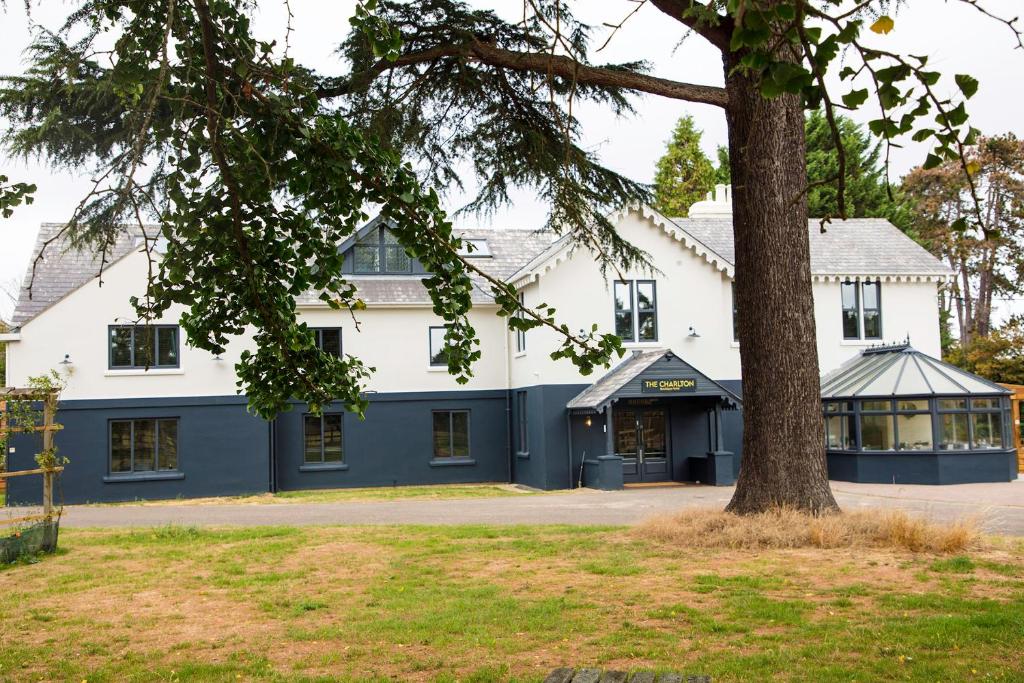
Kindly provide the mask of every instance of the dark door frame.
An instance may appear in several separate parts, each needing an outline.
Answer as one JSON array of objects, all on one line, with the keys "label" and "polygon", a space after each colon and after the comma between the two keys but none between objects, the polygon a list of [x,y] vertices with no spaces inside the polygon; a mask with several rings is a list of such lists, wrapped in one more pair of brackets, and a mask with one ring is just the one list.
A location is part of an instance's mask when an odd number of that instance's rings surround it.
[{"label": "dark door frame", "polygon": [[[618,405],[614,411],[611,426],[614,454],[623,458],[623,474],[625,483],[672,481],[671,414],[670,405],[663,403],[647,405]],[[644,437],[643,414],[660,411],[664,416],[663,426],[664,436],[664,471],[660,473],[647,472],[644,456]],[[629,457],[618,449],[618,421],[626,412],[634,415],[636,434],[635,438],[637,453],[636,457]]]}]

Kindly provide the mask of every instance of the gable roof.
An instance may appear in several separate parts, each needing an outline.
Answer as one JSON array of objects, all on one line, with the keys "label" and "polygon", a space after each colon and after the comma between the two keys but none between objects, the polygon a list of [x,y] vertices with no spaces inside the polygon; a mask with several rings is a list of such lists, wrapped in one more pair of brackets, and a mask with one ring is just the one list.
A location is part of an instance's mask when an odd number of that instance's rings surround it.
[{"label": "gable roof", "polygon": [[[36,265],[34,282],[31,261],[27,269],[11,321],[13,327],[18,327],[32,319],[99,275],[102,263],[101,256],[86,248],[74,248],[65,236],[54,240],[65,225],[57,223],[43,223],[40,228],[35,245],[31,253],[33,260],[48,242],[44,256]],[[120,234],[114,244],[108,251],[104,268],[109,267],[136,249],[140,235],[129,230]]]},{"label": "gable roof", "polygon": [[[569,401],[566,406],[569,410],[586,411],[600,411],[608,403],[619,398],[645,396],[639,382],[645,373],[653,377],[684,374],[691,376],[696,381],[693,391],[660,393],[659,396],[718,397],[734,408],[742,405],[742,400],[737,395],[695,368],[667,348],[654,348],[634,351],[632,355]],[[655,366],[660,361],[664,361],[664,367]]]},{"label": "gable roof", "polygon": [[[822,234],[819,219],[809,219],[808,226],[812,275],[819,276],[919,276],[944,278],[951,275],[951,270],[935,257],[888,221],[880,218],[860,218],[832,221],[826,225],[826,231]],[[735,260],[732,218],[728,216],[699,216],[691,218],[672,218],[674,223],[733,264]]]}]

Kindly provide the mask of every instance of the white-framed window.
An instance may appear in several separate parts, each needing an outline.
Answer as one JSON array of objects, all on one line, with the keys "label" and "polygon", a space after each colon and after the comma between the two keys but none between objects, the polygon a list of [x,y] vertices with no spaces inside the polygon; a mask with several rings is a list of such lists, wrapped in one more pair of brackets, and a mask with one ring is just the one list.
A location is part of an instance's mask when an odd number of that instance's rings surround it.
[{"label": "white-framed window", "polygon": [[843,325],[843,338],[849,340],[869,339],[877,340],[882,338],[881,287],[880,282],[854,282],[848,281],[841,284],[841,294]]}]

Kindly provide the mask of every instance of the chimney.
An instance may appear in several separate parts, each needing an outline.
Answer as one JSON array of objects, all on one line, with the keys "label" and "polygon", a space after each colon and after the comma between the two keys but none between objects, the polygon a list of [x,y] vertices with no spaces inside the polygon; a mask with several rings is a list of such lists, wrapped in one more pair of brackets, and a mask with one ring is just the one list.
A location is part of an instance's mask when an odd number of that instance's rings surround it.
[{"label": "chimney", "polygon": [[696,202],[690,207],[688,213],[689,217],[728,217],[732,216],[731,186],[722,184],[717,184],[712,192],[708,192],[706,200]]}]

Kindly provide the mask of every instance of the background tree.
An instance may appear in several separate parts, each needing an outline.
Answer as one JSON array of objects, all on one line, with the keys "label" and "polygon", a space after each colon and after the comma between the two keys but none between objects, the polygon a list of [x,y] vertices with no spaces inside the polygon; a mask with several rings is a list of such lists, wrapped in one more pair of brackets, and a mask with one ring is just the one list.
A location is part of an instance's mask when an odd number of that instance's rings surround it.
[{"label": "background tree", "polygon": [[716,149],[716,155],[717,163],[715,169],[715,184],[731,185],[731,175],[728,151],[728,147],[723,145],[718,145]]},{"label": "background tree", "polygon": [[664,155],[657,162],[654,183],[654,207],[666,216],[687,217],[689,208],[694,202],[702,200],[715,184],[715,168],[700,147],[702,132],[695,127],[692,116],[686,115],[678,120]]},{"label": "background tree", "polygon": [[[329,306],[359,312],[356,288],[344,278],[336,246],[365,219],[364,206],[379,204],[401,244],[434,274],[425,280],[437,313],[447,324],[449,371],[465,382],[480,351],[468,317],[473,259],[463,259],[434,189],[461,182],[460,168],[472,167],[481,188],[468,208],[484,213],[508,201],[510,188],[528,187],[551,206],[548,224],[591,252],[602,267],[643,265],[647,256],[617,235],[607,209],[649,200],[647,188],[603,166],[581,146],[575,103],[591,101],[628,115],[634,93],[642,93],[720,107],[728,124],[744,403],[744,455],[731,511],[751,512],[782,504],[819,512],[835,509],[826,471],[807,229],[804,110],[823,108],[838,150],[837,215],[846,216],[845,158],[836,109],[862,107],[873,94],[878,109],[868,128],[889,145],[906,135],[935,143],[928,165],[957,160],[967,170],[963,149],[975,140],[964,103],[979,86],[968,74],[954,77],[960,94],[947,99],[926,59],[886,51],[883,37],[894,27],[889,0],[868,0],[850,8],[834,0],[650,0],[623,3],[626,15],[651,7],[722,52],[724,87],[651,76],[645,63],[594,64],[588,55],[593,28],[577,20],[564,0],[527,0],[512,21],[454,0],[364,2],[340,51],[350,66],[343,74],[321,74],[294,62],[285,49],[254,39],[247,15],[250,0],[85,0],[56,35],[39,29],[23,76],[9,78],[0,93],[0,113],[13,123],[6,136],[8,150],[94,171],[96,187],[69,222],[66,232],[103,250],[126,221],[155,217],[170,244],[136,307],[140,318],[152,319],[177,303],[189,308],[181,322],[191,344],[216,353],[247,325],[255,328],[255,353],[244,353],[236,371],[253,408],[267,417],[287,407],[290,396],[309,402],[314,411],[336,397],[355,410],[366,408],[361,391],[370,370],[352,356],[337,360],[317,351],[309,330],[296,319],[294,295],[313,288]],[[491,279],[491,291],[513,329],[549,324],[565,341],[553,356],[570,358],[585,373],[622,352],[618,338],[596,332],[572,333],[546,308],[519,310],[513,288]],[[841,87],[828,89],[825,75],[835,73]],[[1001,20],[1021,45],[1014,20]],[[986,15],[982,0],[961,0]],[[117,36],[112,52],[98,37]]]},{"label": "background tree", "polygon": [[[982,138],[966,152],[972,174],[969,181],[960,173],[958,165],[949,162],[930,168],[919,167],[910,172],[903,181],[903,190],[913,203],[915,231],[926,248],[950,266],[956,275],[942,304],[956,320],[960,343],[970,348],[975,339],[991,334],[993,305],[998,298],[1011,298],[1024,294],[1024,142],[1009,134]],[[978,223],[968,220],[974,213],[972,192],[977,192],[985,221]]]},{"label": "background tree", "polygon": [[946,361],[996,382],[1024,385],[1024,317],[1018,315],[1012,317],[1003,325],[993,330],[986,336],[974,336],[969,342],[954,344],[945,356]]}]

